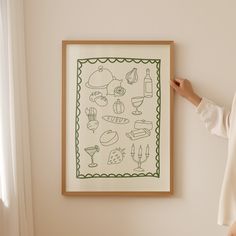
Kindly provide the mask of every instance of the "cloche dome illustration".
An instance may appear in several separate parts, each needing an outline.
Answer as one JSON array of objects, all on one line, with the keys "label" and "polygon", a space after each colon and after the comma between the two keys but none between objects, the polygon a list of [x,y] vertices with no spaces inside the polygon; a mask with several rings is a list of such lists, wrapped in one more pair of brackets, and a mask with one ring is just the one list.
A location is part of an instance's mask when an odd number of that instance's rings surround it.
[{"label": "cloche dome illustration", "polygon": [[112,73],[109,69],[102,67],[104,66],[99,66],[97,70],[92,73],[89,78],[87,83],[86,84],[87,87],[93,89],[102,89],[107,88],[107,86],[112,80],[116,80]]},{"label": "cloche dome illustration", "polygon": [[106,89],[106,95],[112,95],[119,96],[123,96],[125,92],[125,90],[121,85],[122,80],[117,79],[112,73],[109,69],[102,67],[104,66],[99,66],[97,70],[92,73],[89,77],[88,82],[87,80],[86,87],[87,87],[91,89]]}]

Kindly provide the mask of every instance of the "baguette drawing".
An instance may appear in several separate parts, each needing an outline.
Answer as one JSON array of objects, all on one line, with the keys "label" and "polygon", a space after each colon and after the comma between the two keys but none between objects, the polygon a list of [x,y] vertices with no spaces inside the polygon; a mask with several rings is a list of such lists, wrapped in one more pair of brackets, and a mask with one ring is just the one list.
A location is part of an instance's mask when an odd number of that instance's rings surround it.
[{"label": "baguette drawing", "polygon": [[108,116],[103,116],[102,119],[108,122],[116,124],[127,124],[129,123],[129,119],[121,117],[106,115]]}]

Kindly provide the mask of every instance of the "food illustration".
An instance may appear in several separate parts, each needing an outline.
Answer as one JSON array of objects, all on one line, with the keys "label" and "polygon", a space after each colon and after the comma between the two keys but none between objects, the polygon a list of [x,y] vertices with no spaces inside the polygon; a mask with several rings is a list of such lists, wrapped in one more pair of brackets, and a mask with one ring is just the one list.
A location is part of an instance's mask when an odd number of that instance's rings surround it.
[{"label": "food illustration", "polygon": [[100,151],[100,150],[99,146],[95,145],[95,146],[88,147],[84,149],[87,154],[91,157],[91,163],[87,166],[91,167],[95,167],[99,165],[98,164],[94,162],[94,157],[95,153]]},{"label": "food illustration", "polygon": [[104,95],[100,92],[98,91],[94,91],[96,92],[91,93],[89,97],[89,99],[91,102],[95,102],[95,100],[98,96],[99,97]]},{"label": "food illustration", "polygon": [[127,124],[129,123],[129,119],[121,117],[106,115],[108,116],[103,116],[102,119],[108,122],[116,124]]},{"label": "food illustration", "polygon": [[148,137],[152,134],[151,133],[149,130],[145,129],[138,129],[134,130],[130,131],[132,132],[126,133],[126,136],[132,140],[137,140],[143,138]]},{"label": "food illustration", "polygon": [[86,87],[93,89],[103,89],[107,88],[107,86],[111,81],[116,79],[113,75],[111,71],[109,69],[102,67],[104,66],[99,66],[97,70],[95,71],[90,75],[88,80],[86,84]]},{"label": "food illustration", "polygon": [[119,139],[118,133],[116,131],[108,130],[106,131],[101,135],[100,139],[100,143],[104,146],[109,146],[117,142]]},{"label": "food illustration", "polygon": [[146,75],[144,79],[144,85],[143,83],[144,92],[144,96],[145,98],[149,98],[153,97],[153,82],[150,76],[150,69],[146,69]]},{"label": "food illustration", "polygon": [[108,103],[108,99],[104,96],[103,95],[101,92],[97,91],[96,91],[92,93],[91,93],[89,97],[89,100],[92,102],[94,102],[99,106],[103,107],[107,105]]},{"label": "food illustration", "polygon": [[132,130],[128,133],[126,133],[126,136],[132,140],[136,140],[141,139],[147,137],[149,137],[151,135],[151,131],[150,131],[153,127],[153,123],[151,121],[141,120],[137,120],[139,121],[135,121],[134,125],[134,129]]},{"label": "food illustration", "polygon": [[117,164],[121,163],[124,158],[125,154],[125,147],[124,149],[118,148],[115,149],[110,152],[107,164],[109,165],[113,164]]},{"label": "food illustration", "polygon": [[119,114],[123,113],[125,110],[125,106],[123,102],[122,103],[120,99],[117,99],[113,105],[113,109],[114,113]]},{"label": "food illustration", "polygon": [[132,84],[137,82],[138,80],[137,68],[134,68],[126,74],[125,78],[127,82],[127,83],[132,85]]},{"label": "food illustration", "polygon": [[142,104],[144,100],[144,97],[139,96],[137,97],[133,97],[131,98],[131,102],[133,107],[137,109],[136,110],[131,113],[134,115],[141,115],[142,113],[142,112],[138,110],[138,109]]},{"label": "food illustration", "polygon": [[122,80],[119,80],[115,79],[111,81],[107,86],[107,95],[122,96],[125,94],[125,89],[121,86]]},{"label": "food illustration", "polygon": [[[103,181],[107,182],[111,180],[122,184],[131,180],[139,181],[143,183],[143,177],[153,177],[154,182],[160,175],[160,157],[162,153],[160,144],[161,136],[161,118],[166,117],[161,105],[166,104],[160,89],[164,86],[161,83],[160,59],[139,59],[138,55],[133,54],[134,58],[121,58],[123,51],[113,55],[109,58],[100,56],[100,54],[113,54],[113,50],[108,49],[101,52],[97,48],[95,57],[92,56],[92,51],[87,53],[82,54],[83,58],[77,59],[77,71],[74,69],[74,74],[70,73],[72,83],[67,85],[75,90],[68,92],[69,103],[68,112],[70,136],[67,142],[73,150],[74,165],[77,167],[73,170],[77,179],[88,179],[87,183],[98,183]],[[119,178],[123,179],[120,181],[115,181]],[[145,57],[150,57],[153,55],[148,55]]]},{"label": "food illustration", "polygon": [[152,130],[153,128],[153,123],[151,121],[147,121],[143,119],[144,120],[139,120],[135,121],[134,126],[135,129],[141,129],[146,128],[144,129]]},{"label": "food illustration", "polygon": [[92,89],[105,89],[106,91],[106,95],[115,95],[115,88],[120,87],[121,87],[122,80],[117,79],[112,73],[109,69],[102,67],[104,66],[99,66],[97,70],[92,73],[89,77],[88,81],[86,83],[86,87]]},{"label": "food illustration", "polygon": [[115,87],[114,92],[115,97],[119,97],[123,96],[126,92],[126,90],[121,86],[117,86],[119,87]]},{"label": "food illustration", "polygon": [[87,127],[88,129],[93,131],[94,134],[94,131],[98,128],[99,124],[99,123],[96,118],[97,116],[97,112],[96,108],[92,107],[88,108],[86,108],[85,112],[87,116],[89,121],[88,120]]},{"label": "food illustration", "polygon": [[132,144],[131,151],[131,156],[134,162],[136,162],[138,164],[137,168],[134,169],[134,171],[141,172],[146,171],[142,168],[142,164],[147,161],[148,158],[150,154],[149,153],[149,145],[146,145],[145,153],[145,157],[144,158],[142,146],[141,145],[139,146],[137,158],[135,158],[135,146],[136,145]]},{"label": "food illustration", "polygon": [[106,97],[102,96],[101,96],[99,97],[98,97],[95,99],[95,103],[100,106],[103,107],[107,105],[108,103],[108,99]]}]

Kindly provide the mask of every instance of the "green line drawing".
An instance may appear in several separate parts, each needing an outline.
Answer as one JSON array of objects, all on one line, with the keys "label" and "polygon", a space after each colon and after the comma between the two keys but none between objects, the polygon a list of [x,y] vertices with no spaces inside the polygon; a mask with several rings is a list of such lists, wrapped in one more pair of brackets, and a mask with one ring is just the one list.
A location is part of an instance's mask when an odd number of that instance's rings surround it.
[{"label": "green line drawing", "polygon": [[103,95],[101,92],[97,91],[93,92],[92,92],[89,97],[89,99],[91,102],[95,102],[98,106],[103,107],[108,105],[108,99],[104,96]]},{"label": "green line drawing", "polygon": [[135,154],[135,146],[136,145],[132,144],[131,151],[131,156],[134,162],[135,162],[139,165],[134,169],[134,171],[139,172],[143,172],[146,170],[142,168],[142,164],[147,161],[148,158],[150,154],[149,153],[149,145],[146,145],[145,154],[143,154],[143,149],[141,145],[139,147],[137,157],[136,159]]},{"label": "green line drawing", "polygon": [[98,165],[98,164],[94,162],[94,157],[95,153],[100,151],[100,150],[99,146],[96,145],[94,146],[87,147],[84,149],[86,153],[90,156],[91,160],[91,163],[87,166],[94,168],[92,167],[97,167]]},{"label": "green line drawing", "polygon": [[100,143],[104,146],[109,146],[115,144],[117,141],[118,143],[119,137],[119,136],[117,132],[117,131],[108,130],[103,133],[102,134],[99,141],[100,141]]},{"label": "green line drawing", "polygon": [[125,135],[133,141],[138,140],[143,138],[148,137],[151,135],[151,131],[153,127],[153,125],[151,121],[142,120],[138,120],[134,122],[134,129],[133,129]]},{"label": "green line drawing", "polygon": [[132,97],[131,100],[132,105],[135,109],[136,110],[131,113],[134,115],[140,115],[143,113],[137,109],[143,104],[144,98],[143,96],[138,96],[136,97]]},{"label": "green line drawing", "polygon": [[119,124],[117,125],[122,124],[127,124],[129,123],[129,119],[121,117],[115,116],[105,115],[107,116],[102,116],[102,119],[106,121],[114,124]]},{"label": "green line drawing", "polygon": [[99,125],[99,123],[96,117],[97,117],[97,112],[96,108],[92,107],[88,108],[86,108],[85,112],[88,118],[87,128],[90,130],[94,131],[93,132],[93,134],[98,127]]},{"label": "green line drawing", "polygon": [[123,148],[116,148],[112,150],[109,155],[107,164],[110,165],[118,164],[122,162],[125,156],[125,148],[121,149]]},{"label": "green line drawing", "polygon": [[151,77],[150,76],[150,69],[148,69],[150,68],[146,69],[146,74],[144,80],[144,96],[145,98],[149,98],[153,97],[153,82]]},{"label": "green line drawing", "polygon": [[133,84],[137,82],[138,81],[138,77],[137,68],[134,68],[126,74],[125,78],[128,84],[132,85]]},{"label": "green line drawing", "polygon": [[106,89],[106,95],[123,96],[125,93],[125,89],[121,86],[122,80],[116,78],[113,74],[108,68],[104,68],[104,67],[100,65],[97,70],[92,73],[89,77],[88,82],[87,80],[86,87],[87,87],[91,89]]},{"label": "green line drawing", "polygon": [[[160,127],[161,119],[160,121],[161,115],[161,81],[160,77],[161,59],[152,59],[132,58],[110,57],[100,57],[98,58],[85,58],[77,60],[77,70],[76,93],[76,101],[75,124],[75,150],[76,158],[75,156],[76,164],[76,178],[80,179],[103,178],[128,178],[147,177],[151,177],[160,178],[160,172],[161,174],[160,165]],[[81,160],[80,162],[81,155],[79,147],[79,143],[80,135],[79,131],[80,129],[80,114],[81,116],[80,103],[81,96],[80,94],[81,88],[81,84],[83,79],[81,75],[84,64],[90,64],[92,65],[97,63],[99,65],[107,63],[113,64],[117,63],[121,64],[122,63],[132,63],[144,65],[155,65],[156,71],[156,79],[153,75],[152,78],[153,87],[156,83],[156,126],[155,130],[156,136],[156,143],[155,166],[156,170],[152,172],[148,171],[149,172],[133,173],[120,173],[116,174],[112,173],[96,173],[92,174],[90,173],[82,174],[81,171]],[[120,91],[122,96],[126,90]]]}]

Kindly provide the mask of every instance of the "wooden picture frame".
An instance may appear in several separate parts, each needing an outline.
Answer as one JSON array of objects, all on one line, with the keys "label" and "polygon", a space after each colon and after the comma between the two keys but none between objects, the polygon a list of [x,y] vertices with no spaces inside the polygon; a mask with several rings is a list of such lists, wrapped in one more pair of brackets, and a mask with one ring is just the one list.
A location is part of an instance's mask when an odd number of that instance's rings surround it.
[{"label": "wooden picture frame", "polygon": [[116,41],[64,40],[62,44],[62,194],[68,196],[100,195],[104,196],[166,196],[173,194],[173,91],[169,85],[169,80],[174,78],[174,41]]}]

